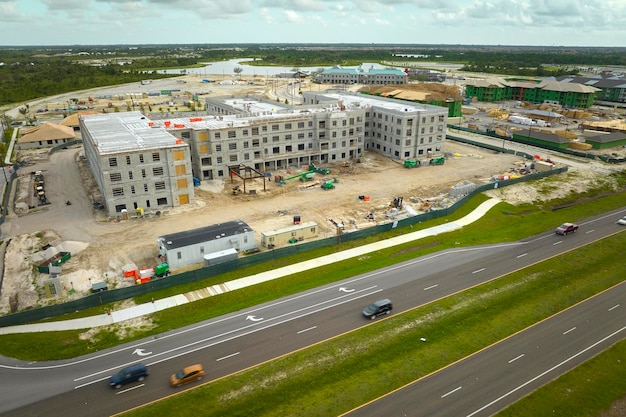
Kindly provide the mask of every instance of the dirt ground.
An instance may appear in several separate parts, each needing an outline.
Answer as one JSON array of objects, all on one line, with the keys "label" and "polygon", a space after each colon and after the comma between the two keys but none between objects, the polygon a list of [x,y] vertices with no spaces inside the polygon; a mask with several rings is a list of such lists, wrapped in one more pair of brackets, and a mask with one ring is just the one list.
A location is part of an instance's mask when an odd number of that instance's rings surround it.
[{"label": "dirt ground", "polygon": [[[195,189],[196,199],[194,204],[164,211],[158,216],[152,213],[142,217],[119,221],[107,217],[104,212],[93,208],[92,200],[97,199],[97,189],[79,145],[48,156],[47,151],[21,151],[17,159],[27,162],[13,186],[15,195],[6,222],[1,225],[2,237],[6,244],[2,290],[0,294],[0,314],[83,296],[89,292],[92,283],[104,281],[112,288],[135,284],[124,276],[123,270],[151,267],[157,263],[158,250],[156,240],[158,236],[239,219],[249,224],[254,231],[258,248],[262,232],[290,226],[294,215],[299,215],[303,221],[313,221],[318,224],[321,238],[336,234],[333,222],[342,223],[347,232],[415,213],[450,205],[455,200],[448,194],[453,187],[470,183],[479,185],[520,168],[521,158],[447,141],[445,147],[447,158],[444,165],[406,169],[397,161],[392,161],[376,153],[366,153],[359,163],[327,165],[331,172],[327,176],[317,175],[310,183],[292,179],[282,186],[273,180],[246,183],[246,194],[233,195],[232,187],[238,185],[243,189],[242,180],[224,180],[204,181]],[[44,297],[43,280],[49,276],[38,272],[36,265],[58,252],[71,252],[71,258],[62,265],[63,293],[54,300]],[[535,201],[543,199],[541,189],[520,185],[492,191],[495,196],[510,202]],[[589,171],[580,171],[574,183],[565,175],[560,186],[551,188],[550,197],[555,197],[554,188],[563,194],[599,180]],[[51,204],[39,207],[33,193],[32,182],[34,171],[42,171]],[[404,210],[394,210],[388,204],[396,197],[404,197]],[[324,190],[319,185],[322,180],[337,179],[334,189]],[[293,167],[289,170],[271,173],[285,177],[304,171]],[[370,196],[367,202],[358,196]],[[45,245],[52,246],[43,252]],[[367,218],[371,212],[373,221]]]}]

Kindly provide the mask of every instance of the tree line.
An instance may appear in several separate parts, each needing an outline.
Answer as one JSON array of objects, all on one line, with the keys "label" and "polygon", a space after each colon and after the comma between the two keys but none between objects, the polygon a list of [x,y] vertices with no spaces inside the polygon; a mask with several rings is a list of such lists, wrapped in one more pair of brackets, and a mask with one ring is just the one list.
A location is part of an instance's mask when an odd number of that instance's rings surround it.
[{"label": "tree line", "polygon": [[159,69],[193,67],[205,62],[213,62],[238,58],[256,58],[251,64],[285,66],[294,68],[305,67],[353,66],[366,62],[378,63],[398,59],[408,63],[439,62],[463,63],[466,71],[541,77],[576,73],[577,66],[594,65],[626,66],[626,48],[521,47],[493,46],[434,45],[306,44],[247,44],[239,45],[221,44],[213,45],[199,44],[195,45],[91,46],[25,47],[0,47],[0,106],[28,101],[33,99],[85,89],[179,75],[158,73]]}]

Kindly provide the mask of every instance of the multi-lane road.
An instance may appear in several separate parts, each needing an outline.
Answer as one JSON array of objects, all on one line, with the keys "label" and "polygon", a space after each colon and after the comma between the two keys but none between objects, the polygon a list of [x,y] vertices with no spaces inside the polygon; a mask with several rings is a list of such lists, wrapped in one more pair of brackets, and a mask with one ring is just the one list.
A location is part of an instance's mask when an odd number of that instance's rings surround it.
[{"label": "multi-lane road", "polygon": [[[624,208],[580,223],[580,231],[568,236],[558,236],[550,232],[518,242],[452,250],[430,255],[183,328],[154,337],[71,360],[46,363],[26,363],[5,358],[0,359],[1,414],[7,416],[66,416],[69,410],[76,415],[107,416],[177,392],[168,386],[168,376],[183,366],[198,362],[203,363],[208,376],[203,382],[217,378],[368,324],[360,313],[364,306],[379,298],[391,298],[395,314],[496,278],[626,229],[615,222],[626,213]],[[351,415],[455,415],[484,416],[489,415],[622,338],[626,321],[624,309],[625,287],[620,285],[445,369],[352,412]],[[119,390],[108,388],[107,379],[112,373],[128,364],[140,361],[149,366],[150,376],[142,382],[128,385]]]}]

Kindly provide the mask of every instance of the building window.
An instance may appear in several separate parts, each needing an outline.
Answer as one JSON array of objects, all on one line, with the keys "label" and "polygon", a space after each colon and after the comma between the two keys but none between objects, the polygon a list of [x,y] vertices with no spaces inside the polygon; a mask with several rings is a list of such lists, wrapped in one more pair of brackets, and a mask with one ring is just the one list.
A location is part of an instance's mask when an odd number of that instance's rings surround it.
[{"label": "building window", "polygon": [[136,194],[135,186],[133,185],[130,186],[131,193],[132,195]]},{"label": "building window", "polygon": [[242,132],[243,136],[248,136],[248,129],[243,129]]},{"label": "building window", "polygon": [[249,148],[249,143],[248,141],[244,141],[243,143],[243,147],[244,149]]},{"label": "building window", "polygon": [[144,192],[146,192],[147,194],[148,190],[148,184],[144,184],[143,189],[144,187]]},{"label": "building window", "polygon": [[167,205],[168,203],[167,198],[165,197],[160,197],[162,198],[157,198],[157,205]]},{"label": "building window", "polygon": [[259,130],[258,127],[255,127],[251,129],[252,133],[252,135],[257,135],[259,134]]},{"label": "building window", "polygon": [[272,131],[278,131],[279,129],[279,125],[277,124],[273,124],[271,125],[272,127]]},{"label": "building window", "polygon": [[279,142],[279,138],[280,140],[279,136],[273,136],[272,139],[273,142]]},{"label": "building window", "polygon": [[156,161],[160,161],[160,154],[158,152],[154,152],[153,154],[152,152],[152,157],[153,161],[158,162]]},{"label": "building window", "polygon": [[236,138],[236,131],[232,130],[228,131],[228,138]]},{"label": "building window", "polygon": [[219,156],[215,158],[217,159],[216,160],[217,164],[221,164],[223,160],[224,159],[220,156]]},{"label": "building window", "polygon": [[216,144],[216,152],[221,152],[222,150],[221,144]]},{"label": "building window", "polygon": [[112,167],[116,167],[117,165],[117,158],[113,157],[109,158],[109,166]]},{"label": "building window", "polygon": [[297,126],[299,129],[303,129],[304,127],[304,122],[298,122]]},{"label": "building window", "polygon": [[147,170],[143,169],[141,170],[142,178],[146,178],[146,171]]},{"label": "building window", "polygon": [[252,144],[253,147],[257,147],[260,146],[260,142],[259,139],[253,139]]},{"label": "building window", "polygon": [[285,129],[288,130],[292,129],[292,127],[291,123],[286,123],[285,125]]},{"label": "building window", "polygon": [[129,155],[127,155],[126,158],[126,164],[129,165],[131,164],[131,159]]},{"label": "building window", "polygon": [[234,142],[230,143],[229,144],[229,150],[236,150],[237,148],[237,144]]},{"label": "building window", "polygon": [[121,173],[111,173],[110,176],[110,181],[113,182],[119,182],[122,180]]},{"label": "building window", "polygon": [[152,171],[153,176],[163,176],[163,167],[154,167]]},{"label": "building window", "polygon": [[182,254],[179,250],[179,252],[177,252],[177,259],[180,259],[178,260],[182,259]]},{"label": "building window", "polygon": [[123,188],[119,187],[121,188],[113,188],[112,191],[112,195],[115,197],[124,196],[124,192]]},{"label": "building window", "polygon": [[250,158],[250,157],[249,153],[244,153],[244,160],[249,160]]},{"label": "building window", "polygon": [[215,132],[214,134],[214,138],[216,139],[220,139],[221,137],[221,132]]},{"label": "building window", "polygon": [[267,125],[263,125],[262,128],[262,132],[267,132],[268,130],[268,129]]},{"label": "building window", "polygon": [[231,155],[229,155],[229,158],[230,162],[237,162],[237,155],[235,154]]},{"label": "building window", "polygon": [[272,149],[272,153],[275,154],[279,154],[280,152],[280,148],[278,147],[273,147]]},{"label": "building window", "polygon": [[139,154],[139,159],[140,163],[144,163],[144,158],[143,154]]},{"label": "building window", "polygon": [[166,189],[165,184],[165,182],[161,181],[155,183],[155,189],[158,190],[164,190]]},{"label": "building window", "polygon": [[287,134],[286,136],[285,134],[285,138],[286,140],[290,140],[292,139],[292,135],[291,134]]},{"label": "building window", "polygon": [[130,180],[133,180],[133,171],[128,171],[128,176]]}]

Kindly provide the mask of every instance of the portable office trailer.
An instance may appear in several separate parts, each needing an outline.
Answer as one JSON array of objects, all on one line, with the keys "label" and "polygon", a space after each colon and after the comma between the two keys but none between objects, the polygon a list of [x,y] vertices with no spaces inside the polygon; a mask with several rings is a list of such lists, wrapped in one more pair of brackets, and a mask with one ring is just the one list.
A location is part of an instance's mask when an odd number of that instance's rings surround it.
[{"label": "portable office trailer", "polygon": [[263,232],[261,236],[261,245],[267,248],[271,249],[277,246],[280,246],[288,244],[296,243],[305,239],[313,238],[318,236],[318,227],[317,223],[309,221],[288,227],[271,231]]},{"label": "portable office trailer", "polygon": [[203,263],[205,255],[229,249],[242,250],[250,249],[255,247],[254,232],[246,223],[240,220],[228,222],[162,236],[157,238],[159,253],[163,262],[167,262],[172,269],[194,264]]}]

